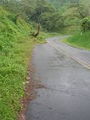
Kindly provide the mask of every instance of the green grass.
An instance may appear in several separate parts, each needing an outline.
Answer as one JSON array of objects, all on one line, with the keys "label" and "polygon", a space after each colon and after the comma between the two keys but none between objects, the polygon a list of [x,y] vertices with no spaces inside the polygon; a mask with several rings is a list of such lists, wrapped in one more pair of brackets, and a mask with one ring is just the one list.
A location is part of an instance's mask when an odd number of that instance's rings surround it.
[{"label": "green grass", "polygon": [[[13,48],[8,51],[7,55],[6,56],[3,52],[1,56],[0,54],[0,119],[3,120],[16,120],[16,118],[21,107],[20,100],[20,99],[24,94],[24,86],[23,81],[24,83],[27,73],[27,65],[28,59],[33,47],[33,43],[29,38],[25,39],[23,38],[22,40],[23,42],[20,41],[20,43],[15,43]],[[9,48],[6,48],[6,52],[7,50]]]},{"label": "green grass", "polygon": [[24,21],[23,19],[19,18],[18,22],[16,25],[14,22],[15,15],[7,11],[0,7],[0,120],[16,120],[19,112],[21,108],[21,105],[20,100],[24,94],[24,87],[25,87],[23,83],[25,83],[27,74],[28,61],[32,52],[32,50],[35,44],[38,43],[43,43],[45,42],[44,38],[41,37],[42,35],[38,37],[38,41],[37,42],[33,40],[33,38],[29,36],[32,31],[32,26]]},{"label": "green grass", "polygon": [[80,33],[78,33],[72,36],[67,39],[63,40],[65,41],[62,41],[70,45],[75,47],[82,48],[89,50],[90,50],[90,32],[86,32],[82,34]]}]

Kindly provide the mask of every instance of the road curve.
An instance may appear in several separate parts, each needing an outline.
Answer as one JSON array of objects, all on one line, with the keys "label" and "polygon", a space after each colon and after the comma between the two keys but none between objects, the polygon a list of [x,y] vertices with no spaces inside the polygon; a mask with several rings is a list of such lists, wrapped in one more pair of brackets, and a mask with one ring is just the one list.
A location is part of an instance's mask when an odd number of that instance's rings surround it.
[{"label": "road curve", "polygon": [[61,40],[65,39],[69,36],[63,36],[61,37],[56,37],[47,39],[48,43],[53,47],[57,49],[58,51],[62,51],[63,53],[63,54],[67,55],[73,59],[81,64],[85,67],[89,69],[90,69],[90,51],[82,49],[72,47],[60,41]]},{"label": "road curve", "polygon": [[[72,51],[73,55],[75,51],[73,47],[72,49],[74,50],[69,50],[70,48],[65,47],[65,45],[60,45],[64,43],[59,43],[58,41],[59,39],[63,39],[63,37],[59,38],[55,37],[56,38],[52,38],[48,39],[48,43],[47,44],[39,45],[34,49],[33,54],[32,62],[34,69],[35,67],[35,71],[33,74],[32,79],[35,80],[39,79],[44,86],[46,86],[46,88],[39,89],[35,90],[37,91],[37,98],[29,103],[28,108],[26,114],[26,120],[90,120],[90,70],[80,64],[75,60],[70,57]],[[64,50],[61,50],[61,46]],[[66,52],[65,53],[63,52],[65,49]],[[84,51],[82,50],[81,50],[79,51]]]}]

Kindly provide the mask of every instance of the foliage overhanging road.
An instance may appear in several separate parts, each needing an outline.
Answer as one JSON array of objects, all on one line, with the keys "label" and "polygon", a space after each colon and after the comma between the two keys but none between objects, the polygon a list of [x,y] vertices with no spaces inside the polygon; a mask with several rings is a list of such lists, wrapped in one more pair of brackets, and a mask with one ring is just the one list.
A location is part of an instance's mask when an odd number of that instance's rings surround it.
[{"label": "foliage overhanging road", "polygon": [[[26,115],[27,120],[90,120],[90,70],[85,67],[74,60],[70,57],[71,53],[73,53],[73,55],[76,55],[75,49],[64,45],[63,43],[60,43],[56,40],[59,40],[59,38],[50,38],[49,40],[48,38],[48,43],[43,45],[39,45],[34,49],[33,60],[33,66],[35,67],[36,71],[33,76],[33,80],[41,79],[42,84],[46,86],[46,88],[40,89],[37,90],[37,98],[31,102],[30,101]],[[60,51],[61,46],[66,52],[67,53],[63,53],[61,49]],[[89,51],[85,51],[88,53],[87,55],[89,59]],[[78,51],[77,57],[80,56]],[[63,39],[63,37],[60,38]],[[80,50],[81,51],[83,52],[84,51]]]}]

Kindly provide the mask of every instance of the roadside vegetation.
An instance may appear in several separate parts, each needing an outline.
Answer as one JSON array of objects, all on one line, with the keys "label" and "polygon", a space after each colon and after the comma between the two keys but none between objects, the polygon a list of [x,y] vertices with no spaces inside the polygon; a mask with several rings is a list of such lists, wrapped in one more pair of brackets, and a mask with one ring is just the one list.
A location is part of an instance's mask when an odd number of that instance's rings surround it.
[{"label": "roadside vegetation", "polygon": [[70,45],[75,47],[82,48],[89,50],[90,50],[90,32],[80,33],[82,32],[78,33],[67,39],[66,39],[62,41]]},{"label": "roadside vegetation", "polygon": [[[68,4],[64,5],[63,11],[64,9],[63,14],[64,18],[65,16],[64,25],[66,25],[62,31],[62,33],[64,33],[72,35],[71,37],[65,40],[62,41],[72,46],[86,49],[90,50],[90,1],[88,0],[87,1],[86,3],[85,0],[77,0],[76,2],[74,1],[73,3],[73,0],[71,0],[72,2],[72,4],[70,4],[70,1],[67,1],[65,2],[69,4],[67,5]],[[64,3],[64,1],[60,2],[62,3],[58,2],[58,5],[61,4],[63,5]],[[57,6],[57,2],[53,1],[53,2],[55,5],[56,6]],[[69,6],[70,7],[65,7],[65,6]],[[67,12],[65,9],[67,9],[68,8]],[[56,0],[58,1],[60,0]]]},{"label": "roadside vegetation", "polygon": [[44,37],[45,36],[44,33],[42,33],[36,38],[35,38],[32,36],[31,35],[34,29],[32,25],[31,24],[26,22],[25,20],[20,17],[18,19],[16,24],[16,16],[15,14],[6,10],[2,7],[0,7],[0,120],[16,120],[18,115],[19,110],[20,112],[21,106],[20,100],[24,95],[24,90],[27,73],[28,62],[30,58],[32,51],[33,48],[36,43],[43,43],[45,42]]},{"label": "roadside vegetation", "polygon": [[73,35],[67,39],[62,42],[64,42],[70,45],[75,47],[84,48],[90,50],[90,20],[89,16],[87,17],[82,19],[81,28],[82,29],[78,32],[77,32]]}]

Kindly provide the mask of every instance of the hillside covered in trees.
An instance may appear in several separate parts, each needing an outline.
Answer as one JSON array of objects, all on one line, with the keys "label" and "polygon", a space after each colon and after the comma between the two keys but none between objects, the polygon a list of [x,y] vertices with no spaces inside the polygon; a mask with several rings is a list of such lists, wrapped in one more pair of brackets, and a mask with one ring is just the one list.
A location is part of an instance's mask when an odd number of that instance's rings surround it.
[{"label": "hillside covered in trees", "polygon": [[[84,0],[33,0],[23,0],[19,1],[15,0],[8,0],[10,1],[5,0],[1,0],[1,4],[4,5],[8,9],[14,12],[15,14],[20,15],[27,19],[28,22],[32,21],[33,23],[37,23],[41,24],[41,25],[44,30],[44,31],[55,32],[62,32],[66,30],[69,30],[74,32],[76,30],[80,30],[83,25],[82,26],[84,20],[86,19],[90,19],[89,17],[90,15],[90,4],[89,0],[87,0],[87,2]],[[88,6],[87,4],[88,1]]]},{"label": "hillside covered in trees", "polygon": [[85,19],[89,19],[86,21],[89,21],[90,19],[90,2],[89,0],[85,1],[87,0],[55,0],[57,1],[53,0],[47,0],[50,2],[56,7],[54,8],[57,8],[59,12],[62,16],[64,19],[64,28],[68,27],[68,29],[75,30],[73,29],[78,30],[83,29],[82,27],[84,26],[82,25],[85,20]]}]

